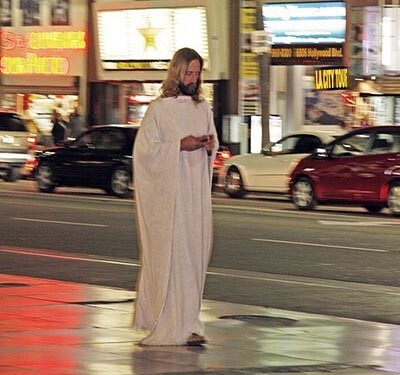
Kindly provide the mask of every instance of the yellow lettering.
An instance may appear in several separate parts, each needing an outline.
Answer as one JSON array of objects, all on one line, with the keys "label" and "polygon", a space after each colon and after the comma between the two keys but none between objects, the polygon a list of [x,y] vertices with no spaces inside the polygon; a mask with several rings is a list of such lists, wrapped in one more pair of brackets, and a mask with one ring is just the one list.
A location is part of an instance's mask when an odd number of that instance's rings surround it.
[{"label": "yellow lettering", "polygon": [[334,57],[343,57],[343,52],[342,48],[331,48],[331,56]]},{"label": "yellow lettering", "polygon": [[295,47],[294,52],[295,57],[307,57],[307,48],[296,48]]},{"label": "yellow lettering", "polygon": [[322,89],[321,76],[321,72],[320,70],[316,70],[314,73],[315,77],[315,86],[317,90],[321,90]]},{"label": "yellow lettering", "polygon": [[72,31],[70,32],[32,32],[28,34],[28,44],[30,48],[34,50],[43,49],[85,49],[86,47],[85,32],[77,31]]},{"label": "yellow lettering", "polygon": [[25,58],[23,57],[1,57],[0,64],[0,72],[3,74],[13,75],[14,74],[33,74],[56,75],[67,75],[69,68],[69,63],[67,59],[62,57],[40,57],[33,53],[27,53]]},{"label": "yellow lettering", "polygon": [[271,52],[273,58],[291,58],[292,56],[292,49],[288,48],[273,48]]},{"label": "yellow lettering", "polygon": [[315,82],[315,88],[318,90],[344,89],[348,88],[348,68],[334,68],[332,69],[319,69],[315,70],[314,74]]},{"label": "yellow lettering", "polygon": [[337,69],[335,70],[336,86],[338,88],[347,88],[348,86],[348,73],[347,69]]}]

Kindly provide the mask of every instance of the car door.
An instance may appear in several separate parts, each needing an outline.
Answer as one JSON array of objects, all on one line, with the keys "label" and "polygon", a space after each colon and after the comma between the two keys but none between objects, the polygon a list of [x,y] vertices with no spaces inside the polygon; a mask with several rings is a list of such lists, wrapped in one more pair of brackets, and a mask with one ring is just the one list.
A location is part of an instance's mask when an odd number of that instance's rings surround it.
[{"label": "car door", "polygon": [[330,158],[321,160],[316,166],[316,170],[315,174],[318,180],[318,185],[321,197],[326,199],[343,200],[352,200],[358,193],[360,189],[360,174],[362,174],[364,169],[363,166],[367,157],[367,152],[374,135],[367,130],[366,132],[353,134],[347,137],[341,138],[334,142],[331,147],[330,154]]},{"label": "car door", "polygon": [[90,153],[88,153],[84,162],[84,169],[86,177],[86,184],[90,186],[106,186],[113,170],[114,166],[120,162],[123,153],[126,147],[127,141],[126,133],[121,128],[99,128],[96,137]]},{"label": "car door", "polygon": [[386,181],[389,177],[385,172],[392,167],[398,165],[400,161],[400,155],[396,146],[400,145],[400,131],[377,131],[374,136],[373,142],[371,142],[371,146],[366,156],[361,159],[358,167],[359,189],[357,193],[357,199],[360,199],[364,201],[379,201],[380,199],[382,185],[386,183]]},{"label": "car door", "polygon": [[249,187],[255,190],[263,191],[284,192],[287,186],[287,177],[289,169],[293,162],[306,156],[311,153],[316,148],[323,145],[319,138],[313,135],[305,134],[297,134],[286,137],[279,141],[271,145],[268,149],[264,151],[264,155],[260,155],[250,167],[248,171]]},{"label": "car door", "polygon": [[98,136],[98,130],[90,130],[83,134],[74,141],[56,150],[54,158],[54,165],[56,176],[62,183],[70,185],[86,185],[87,177],[86,170],[87,160],[90,159],[94,149],[94,145]]}]

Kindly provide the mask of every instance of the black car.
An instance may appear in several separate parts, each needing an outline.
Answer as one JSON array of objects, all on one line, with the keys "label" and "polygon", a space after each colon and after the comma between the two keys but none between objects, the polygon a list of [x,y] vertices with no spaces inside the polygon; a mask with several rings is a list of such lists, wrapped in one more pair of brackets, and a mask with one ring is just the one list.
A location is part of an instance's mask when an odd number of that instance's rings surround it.
[{"label": "black car", "polygon": [[130,195],[132,180],[132,156],[133,144],[138,128],[130,125],[103,125],[93,127],[83,133],[76,139],[61,146],[47,149],[37,155],[37,165],[34,172],[35,179],[40,191],[51,193],[58,186],[79,186],[100,188],[105,190],[108,194],[124,198]]}]

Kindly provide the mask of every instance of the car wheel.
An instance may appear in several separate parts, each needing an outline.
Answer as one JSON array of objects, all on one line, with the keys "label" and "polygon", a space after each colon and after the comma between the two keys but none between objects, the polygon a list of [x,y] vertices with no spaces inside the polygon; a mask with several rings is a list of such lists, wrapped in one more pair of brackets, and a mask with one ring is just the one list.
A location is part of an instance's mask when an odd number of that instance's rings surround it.
[{"label": "car wheel", "polygon": [[130,173],[127,168],[119,166],[115,168],[111,176],[108,188],[106,190],[109,194],[114,195],[121,198],[127,198],[130,194],[130,187],[132,178]]},{"label": "car wheel", "polygon": [[378,204],[369,204],[364,206],[370,213],[375,214],[379,213],[383,208],[383,206]]},{"label": "car wheel", "polygon": [[242,180],[241,175],[239,171],[236,167],[231,167],[227,172],[225,179],[224,190],[230,197],[235,198],[241,198],[245,196],[246,192],[246,190],[244,189]]},{"label": "car wheel", "polygon": [[14,182],[20,178],[20,172],[19,168],[10,168],[3,177],[4,181],[9,182]]},{"label": "car wheel", "polygon": [[387,205],[388,207],[395,216],[400,216],[400,185],[399,183],[395,183],[391,185],[389,189],[387,201]]},{"label": "car wheel", "polygon": [[35,180],[37,184],[40,191],[43,192],[50,193],[54,191],[56,185],[55,182],[54,173],[51,166],[48,164],[42,163],[44,164],[39,164],[39,165],[35,174]]},{"label": "car wheel", "polygon": [[305,177],[301,177],[293,185],[291,194],[293,203],[298,209],[303,210],[309,210],[313,209],[316,204],[314,187],[310,179]]}]

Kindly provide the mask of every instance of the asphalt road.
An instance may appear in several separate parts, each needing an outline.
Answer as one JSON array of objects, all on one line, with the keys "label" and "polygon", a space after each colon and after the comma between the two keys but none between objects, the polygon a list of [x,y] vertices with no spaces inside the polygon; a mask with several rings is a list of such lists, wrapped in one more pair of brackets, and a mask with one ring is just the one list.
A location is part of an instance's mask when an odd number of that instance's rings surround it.
[{"label": "asphalt road", "polygon": [[[371,215],[358,208],[321,207],[311,212],[300,212],[284,199],[257,197],[241,200],[232,200],[221,194],[215,194],[213,200],[215,236],[214,248],[206,283],[205,298],[247,304],[334,315],[381,322],[400,323],[400,254],[398,228],[400,220],[384,212],[378,215]],[[0,182],[0,272],[82,282],[133,290],[139,269],[133,200],[122,200],[105,196],[101,191],[86,189],[61,189],[50,195],[37,193],[31,181],[20,181],[15,184]]]}]

